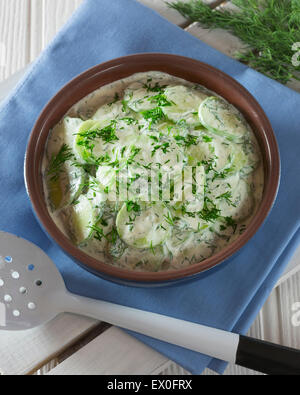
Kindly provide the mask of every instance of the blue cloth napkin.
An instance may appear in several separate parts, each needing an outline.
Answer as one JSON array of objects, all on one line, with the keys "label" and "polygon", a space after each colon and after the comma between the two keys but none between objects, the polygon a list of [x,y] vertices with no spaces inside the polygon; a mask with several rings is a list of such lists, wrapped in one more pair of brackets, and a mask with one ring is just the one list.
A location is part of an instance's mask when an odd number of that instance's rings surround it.
[{"label": "blue cloth napkin", "polygon": [[[22,81],[0,109],[0,175],[1,179],[0,200],[0,229],[17,234],[39,245],[56,263],[61,272],[70,291],[86,296],[101,299],[241,333],[246,333],[300,241],[300,178],[300,95],[235,61],[227,57],[171,24],[149,9],[132,0],[86,0],[65,26],[47,49],[43,52]],[[266,112],[274,128],[281,152],[282,168],[282,180],[277,201],[268,219],[253,238],[234,259],[206,273],[197,281],[183,285],[159,289],[138,289],[113,284],[100,279],[81,269],[45,236],[32,213],[30,203],[26,195],[23,177],[23,163],[27,140],[34,123],[45,104],[69,80],[86,69],[107,60],[129,54],[142,52],[163,52],[183,55],[197,59],[217,67],[230,75],[242,84],[254,95]],[[225,365],[208,357],[139,335],[133,335],[195,374],[200,374],[207,366],[221,373]]]}]

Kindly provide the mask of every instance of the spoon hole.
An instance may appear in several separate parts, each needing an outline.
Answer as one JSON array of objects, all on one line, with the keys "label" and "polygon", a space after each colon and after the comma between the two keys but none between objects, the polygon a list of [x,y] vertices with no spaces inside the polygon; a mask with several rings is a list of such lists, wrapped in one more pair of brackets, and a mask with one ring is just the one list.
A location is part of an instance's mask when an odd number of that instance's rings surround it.
[{"label": "spoon hole", "polygon": [[12,297],[11,296],[7,294],[7,295],[4,296],[4,300],[7,304],[8,303],[12,302]]},{"label": "spoon hole", "polygon": [[35,310],[36,308],[36,304],[32,302],[28,303],[28,309],[31,310]]},{"label": "spoon hole", "polygon": [[17,280],[18,279],[20,278],[20,274],[16,271],[13,271],[11,274],[11,276],[12,278]]},{"label": "spoon hole", "polygon": [[20,311],[18,310],[14,310],[13,313],[14,317],[19,317],[20,315]]},{"label": "spoon hole", "polygon": [[25,295],[27,293],[27,289],[24,287],[20,287],[19,292],[21,293],[19,294]]}]

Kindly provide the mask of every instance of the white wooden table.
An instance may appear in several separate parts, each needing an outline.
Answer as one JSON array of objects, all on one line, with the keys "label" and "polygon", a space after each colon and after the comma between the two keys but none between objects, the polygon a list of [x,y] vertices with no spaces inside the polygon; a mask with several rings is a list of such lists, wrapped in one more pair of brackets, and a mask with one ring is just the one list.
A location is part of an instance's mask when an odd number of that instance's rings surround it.
[{"label": "white wooden table", "polygon": [[[155,351],[116,328],[86,318],[64,314],[41,328],[19,333],[0,332],[0,374],[10,375],[38,374],[61,375],[118,374],[188,374],[183,369]],[[24,68],[33,61],[83,0],[0,0],[0,102],[24,73]],[[265,304],[248,335],[300,349],[300,328],[293,319],[294,309],[299,308],[300,296],[300,248],[298,249],[285,273]],[[242,48],[241,42],[230,34],[221,30],[208,31],[196,23],[191,24],[173,10],[168,9],[163,0],[138,0],[157,11],[172,22],[184,28],[195,36],[230,56],[238,49]],[[225,374],[259,374],[249,370],[233,366],[229,366]],[[300,92],[300,85],[292,82],[290,86]],[[230,2],[224,2],[221,7],[231,7]],[[204,374],[215,374],[207,369]],[[209,3],[217,3],[211,0],[205,0]]]}]

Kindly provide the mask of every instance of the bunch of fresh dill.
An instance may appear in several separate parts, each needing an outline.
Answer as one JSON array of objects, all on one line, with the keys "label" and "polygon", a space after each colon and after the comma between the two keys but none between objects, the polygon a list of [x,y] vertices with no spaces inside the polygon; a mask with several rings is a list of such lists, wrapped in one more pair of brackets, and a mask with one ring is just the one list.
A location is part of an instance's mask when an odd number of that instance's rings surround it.
[{"label": "bunch of fresh dill", "polygon": [[300,66],[294,66],[292,62],[292,58],[295,53],[292,48],[294,43],[300,43],[300,0],[232,0],[233,4],[239,7],[239,11],[235,12],[226,10],[213,10],[208,6],[203,4],[202,0],[191,0],[187,2],[179,1],[166,4],[178,11],[184,16],[190,20],[200,22],[203,27],[210,28],[222,28],[231,32],[242,40],[248,46],[245,52],[236,54],[237,58],[257,70],[280,82],[285,84],[293,78],[299,79]]}]

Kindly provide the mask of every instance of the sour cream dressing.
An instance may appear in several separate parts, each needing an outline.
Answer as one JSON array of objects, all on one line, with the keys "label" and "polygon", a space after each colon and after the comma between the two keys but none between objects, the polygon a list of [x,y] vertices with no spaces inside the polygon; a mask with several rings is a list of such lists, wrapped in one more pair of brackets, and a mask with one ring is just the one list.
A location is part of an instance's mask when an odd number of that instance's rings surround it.
[{"label": "sour cream dressing", "polygon": [[[54,127],[48,138],[43,165],[44,190],[49,212],[60,230],[86,253],[105,263],[123,268],[141,271],[153,271],[179,269],[201,261],[224,249],[244,232],[256,212],[262,197],[264,177],[261,155],[254,133],[239,112],[216,94],[203,87],[164,73],[155,71],[136,74],[98,89],[73,106],[59,124]],[[148,193],[144,173],[151,168],[162,174],[160,184],[164,192],[169,185],[164,177],[167,173],[173,175],[169,200],[147,202]],[[183,168],[198,168],[196,183],[199,187],[193,203],[187,199],[175,199]],[[130,186],[135,191],[129,199],[113,200],[119,186],[129,183],[124,172],[130,164]],[[195,187],[191,185],[189,193],[193,194]],[[163,192],[157,190],[157,196]]]}]

